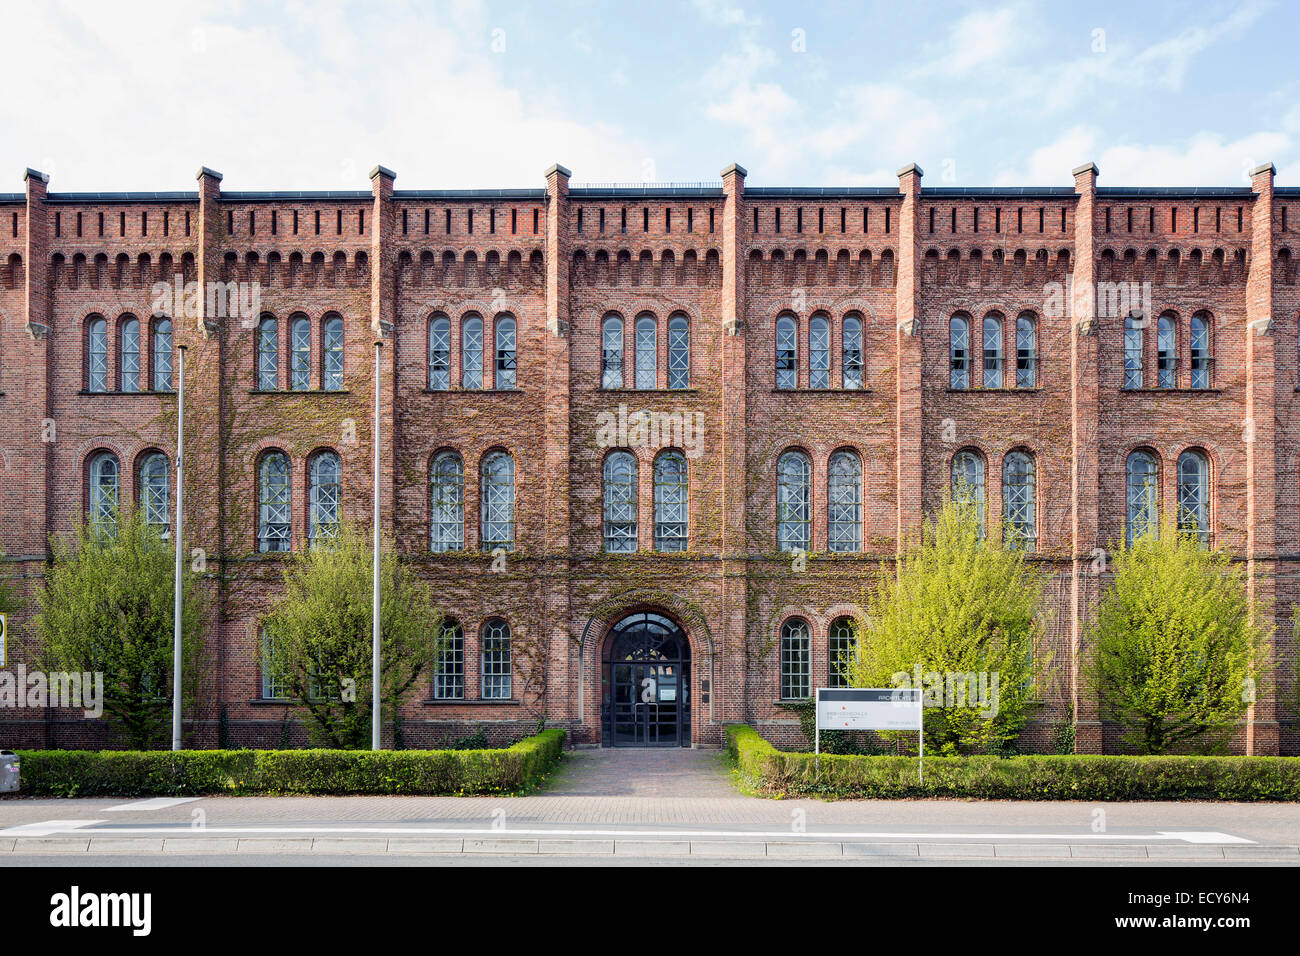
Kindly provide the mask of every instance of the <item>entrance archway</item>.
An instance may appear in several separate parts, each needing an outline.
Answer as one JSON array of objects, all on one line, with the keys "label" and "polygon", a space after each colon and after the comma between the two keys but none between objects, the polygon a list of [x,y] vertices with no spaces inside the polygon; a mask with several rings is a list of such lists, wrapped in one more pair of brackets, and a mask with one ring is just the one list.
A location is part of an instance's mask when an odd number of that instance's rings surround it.
[{"label": "entrance archway", "polygon": [[602,738],[606,746],[639,747],[670,747],[691,746],[690,696],[690,648],[686,632],[672,619],[651,611],[640,611],[622,617],[611,628],[605,640],[602,664]]}]

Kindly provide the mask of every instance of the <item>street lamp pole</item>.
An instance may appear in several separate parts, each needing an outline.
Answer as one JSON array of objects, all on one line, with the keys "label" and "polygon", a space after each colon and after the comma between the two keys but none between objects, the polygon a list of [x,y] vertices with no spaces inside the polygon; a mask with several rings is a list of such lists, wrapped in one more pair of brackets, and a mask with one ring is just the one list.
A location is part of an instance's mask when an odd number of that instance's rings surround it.
[{"label": "street lamp pole", "polygon": [[373,434],[374,449],[373,472],[373,572],[372,605],[372,750],[381,750],[381,629],[380,620],[381,608],[380,591],[381,545],[380,522],[381,516],[380,442],[381,361],[383,338],[390,334],[391,325],[381,321],[375,341],[374,386],[374,411]]},{"label": "street lamp pole", "polygon": [[183,604],[182,595],[183,561],[183,488],[185,388],[185,364],[186,346],[181,344],[178,348],[178,410],[176,460],[176,506],[173,532],[175,550],[173,651],[172,751],[182,750],[182,622]]}]

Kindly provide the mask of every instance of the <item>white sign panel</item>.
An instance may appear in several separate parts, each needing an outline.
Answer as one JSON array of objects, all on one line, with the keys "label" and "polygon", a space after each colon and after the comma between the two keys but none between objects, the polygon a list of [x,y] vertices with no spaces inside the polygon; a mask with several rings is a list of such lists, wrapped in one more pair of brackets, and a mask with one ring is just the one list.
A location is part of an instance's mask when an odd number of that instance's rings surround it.
[{"label": "white sign panel", "polygon": [[922,725],[922,688],[895,688],[873,689],[851,688],[818,688],[816,692],[817,730],[920,730]]}]

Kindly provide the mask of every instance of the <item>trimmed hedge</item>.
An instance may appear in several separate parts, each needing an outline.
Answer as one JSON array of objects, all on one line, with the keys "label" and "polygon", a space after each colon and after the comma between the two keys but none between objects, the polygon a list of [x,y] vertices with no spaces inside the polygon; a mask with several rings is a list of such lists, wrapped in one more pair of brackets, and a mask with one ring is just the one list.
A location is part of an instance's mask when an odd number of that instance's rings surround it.
[{"label": "trimmed hedge", "polygon": [[746,785],[759,793],[774,796],[810,796],[857,799],[948,798],[1115,801],[1162,800],[1300,801],[1300,757],[1257,757],[1030,755],[1002,758],[994,756],[925,757],[924,784],[919,783],[915,757],[821,755],[819,771],[814,754],[780,752],[747,725],[733,724],[726,727],[727,749]]},{"label": "trimmed hedge", "polygon": [[20,753],[21,794],[33,796],[82,797],[109,796],[113,797],[206,795],[349,794],[455,795],[520,792],[536,785],[561,759],[565,734],[562,729],[550,729],[503,749],[367,751],[315,750],[59,751],[25,751]]}]

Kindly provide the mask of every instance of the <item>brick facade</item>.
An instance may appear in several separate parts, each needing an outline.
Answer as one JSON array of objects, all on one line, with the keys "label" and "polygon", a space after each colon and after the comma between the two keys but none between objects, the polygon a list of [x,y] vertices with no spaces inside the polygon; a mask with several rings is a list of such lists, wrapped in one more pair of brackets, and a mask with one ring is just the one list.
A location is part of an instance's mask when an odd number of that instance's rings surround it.
[{"label": "brick facade", "polygon": [[[58,194],[33,170],[23,193],[0,196],[0,392],[4,571],[30,595],[49,560],[48,536],[66,534],[88,509],[88,462],[105,450],[120,461],[122,501],[137,499],[137,463],[155,449],[174,461],[176,396],[153,391],[149,332],[156,282],[258,282],[261,312],[278,320],[276,387],[259,382],[257,317],[177,316],[174,344],[186,346],[186,546],[204,551],[211,608],[199,702],[187,728],[192,746],[271,746],[305,739],[285,704],[262,699],[258,622],[276,596],[280,559],[258,552],[258,465],[271,450],[288,457],[292,547],[308,539],[312,463],[331,451],[341,460],[343,517],[371,525],[376,392],[381,443],[380,522],[464,629],[464,701],[433,701],[413,693],[402,714],[403,742],[424,747],[482,725],[500,739],[548,720],[584,743],[602,742],[602,657],[608,629],[627,612],[652,608],[678,621],[691,640],[692,742],[716,746],[723,723],[745,719],[780,742],[799,743],[798,725],[779,706],[779,630],[791,616],[809,622],[813,687],[828,680],[828,632],[948,491],[954,454],[974,450],[985,463],[988,534],[1001,533],[1003,457],[1018,448],[1035,460],[1036,564],[1047,579],[1047,640],[1062,677],[1025,744],[1043,749],[1072,704],[1080,751],[1114,750],[1116,740],[1075,678],[1075,661],[1105,576],[1095,573],[1096,551],[1124,534],[1126,459],[1137,448],[1156,457],[1161,509],[1176,507],[1178,456],[1197,449],[1209,462],[1211,537],[1242,557],[1261,612],[1277,619],[1278,686],[1259,700],[1234,746],[1257,753],[1298,753],[1291,611],[1300,598],[1298,327],[1300,292],[1290,237],[1300,225],[1300,189],[1275,188],[1271,165],[1255,170],[1251,186],[1189,190],[1099,187],[1096,166],[1079,167],[1069,188],[924,188],[918,166],[901,169],[898,188],[748,188],[738,165],[711,186],[570,186],[570,171],[555,165],[536,190],[396,190],[392,171],[376,168],[369,192],[259,193],[224,191],[219,173],[201,169],[197,193]],[[601,422],[620,409],[699,415],[699,455],[688,458],[688,551],[657,553],[654,534],[656,447],[636,446],[637,553],[604,554]],[[1118,282],[1149,290],[1149,315],[1177,318],[1172,388],[1157,388],[1161,346],[1153,322],[1143,338],[1144,387],[1125,388],[1125,321],[1088,292]],[[777,547],[777,460],[793,448],[811,465],[811,552],[800,568]],[[448,449],[463,462],[464,551],[430,554],[430,463]],[[481,466],[496,450],[514,462],[514,547],[503,559],[481,551]],[[860,552],[834,555],[828,546],[829,459],[847,448],[862,463]],[[66,713],[0,712],[0,745],[103,745],[105,730]],[[1001,387],[951,387],[949,319],[970,317],[973,382],[980,383],[983,319],[1001,315]],[[510,700],[480,701],[480,630],[494,617],[511,626],[513,656]],[[602,389],[602,319],[623,317],[623,389]],[[140,319],[142,389],[124,393],[119,365],[123,316]],[[656,317],[655,388],[635,388],[637,316]],[[794,319],[798,349],[796,388],[775,387],[778,317]],[[669,389],[669,318],[689,323],[689,383]],[[448,317],[448,388],[430,388],[430,326],[435,315]],[[106,320],[108,390],[92,389],[86,329],[97,316]],[[309,388],[291,390],[291,319],[309,320]],[[1038,343],[1034,384],[1018,385],[1016,321],[1032,316]],[[844,317],[862,322],[862,388],[844,388]],[[1212,360],[1207,388],[1193,380],[1190,320],[1208,317]],[[464,317],[483,321],[482,388],[466,388]],[[495,330],[516,321],[516,383],[495,368]],[[343,324],[341,388],[328,387],[326,321],[336,315]],[[809,344],[821,316],[829,320],[828,380],[819,382]]]}]

